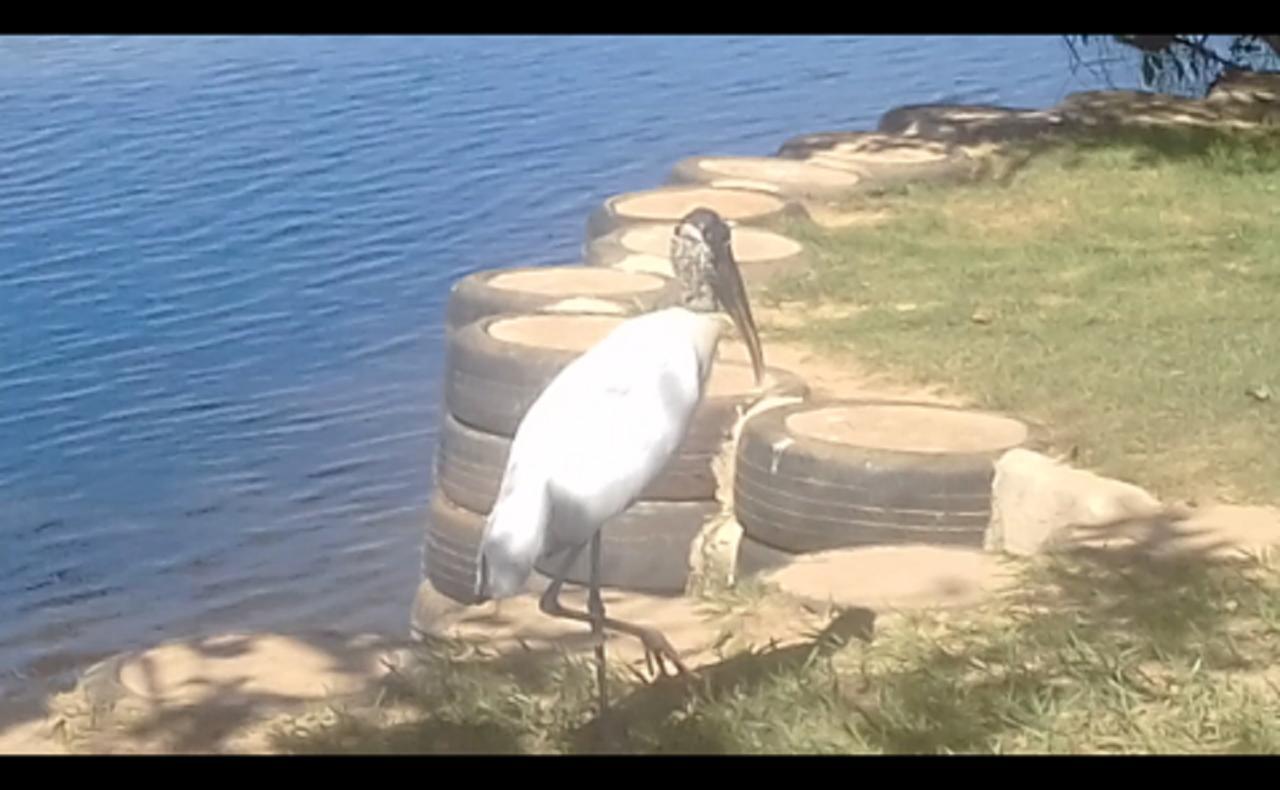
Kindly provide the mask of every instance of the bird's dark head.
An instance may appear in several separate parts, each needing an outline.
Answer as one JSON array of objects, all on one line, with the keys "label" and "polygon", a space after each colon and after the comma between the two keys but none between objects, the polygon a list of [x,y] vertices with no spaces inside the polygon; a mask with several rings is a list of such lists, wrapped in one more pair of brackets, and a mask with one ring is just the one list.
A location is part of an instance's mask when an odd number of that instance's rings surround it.
[{"label": "bird's dark head", "polygon": [[681,240],[689,244],[702,244],[711,252],[731,249],[731,231],[727,223],[713,210],[700,207],[694,209],[684,216],[676,227],[675,234]]},{"label": "bird's dark head", "polygon": [[748,347],[757,383],[763,383],[764,361],[758,334],[741,275],[732,250],[730,226],[714,211],[700,206],[687,213],[676,226],[672,239],[671,254],[673,269],[683,285],[686,304],[695,309],[715,309],[718,304],[733,321]]}]

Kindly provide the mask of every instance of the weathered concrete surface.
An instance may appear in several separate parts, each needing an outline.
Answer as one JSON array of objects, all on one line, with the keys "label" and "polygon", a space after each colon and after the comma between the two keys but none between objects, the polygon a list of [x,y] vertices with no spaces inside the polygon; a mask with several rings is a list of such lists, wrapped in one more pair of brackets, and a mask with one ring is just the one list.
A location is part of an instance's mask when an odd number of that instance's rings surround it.
[{"label": "weathered concrete surface", "polygon": [[1138,486],[1074,468],[1034,452],[1019,448],[1004,454],[997,463],[993,491],[993,514],[985,548],[1020,556],[1081,547],[1132,550],[1152,556],[1191,554],[1220,558],[1263,552],[1280,543],[1280,509],[1265,506],[1217,505],[1194,509],[1166,504]]},{"label": "weathered concrete surface", "polygon": [[797,556],[788,566],[761,574],[761,579],[798,598],[820,604],[830,603],[840,608],[863,607],[873,609],[943,608],[977,604],[1009,587],[1014,578],[1011,564],[997,555],[979,550],[921,545],[917,546],[877,546],[833,550]]}]

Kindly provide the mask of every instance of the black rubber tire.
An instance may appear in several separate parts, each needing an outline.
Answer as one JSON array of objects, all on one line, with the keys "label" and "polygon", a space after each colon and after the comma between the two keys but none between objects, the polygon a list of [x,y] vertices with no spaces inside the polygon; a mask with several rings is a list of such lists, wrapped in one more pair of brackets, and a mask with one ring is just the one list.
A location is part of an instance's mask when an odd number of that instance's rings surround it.
[{"label": "black rubber tire", "polygon": [[912,183],[957,183],[972,179],[976,169],[976,162],[947,142],[923,141],[930,145],[941,147],[942,158],[914,162],[896,161],[884,161],[844,154],[838,147],[856,145],[869,151],[894,147],[911,147],[920,145],[921,139],[871,132],[824,132],[793,138],[785,142],[779,149],[778,156],[809,162],[814,165],[858,172],[871,182],[886,186],[896,186]]},{"label": "black rubber tire", "polygon": [[[1002,143],[1036,139],[1069,130],[1070,125],[1061,115],[1051,110],[1047,111],[984,105],[918,104],[902,106],[889,111],[880,120],[877,130],[882,133],[924,138],[957,144]],[[961,115],[972,113],[991,114],[990,118],[965,118]]]},{"label": "black rubber tire", "polygon": [[796,554],[777,549],[757,541],[743,533],[739,541],[734,570],[736,579],[745,579],[787,566],[796,558]]},{"label": "black rubber tire", "polygon": [[[857,171],[839,171],[833,176],[851,182],[843,184],[822,183],[819,179],[834,177],[820,169],[812,171],[813,165],[793,159],[778,157],[720,157],[694,156],[678,161],[668,176],[668,183],[674,185],[702,185],[716,187],[727,186],[731,188],[758,188],[746,185],[754,182],[762,185],[757,189],[782,197],[803,200],[829,200],[867,192],[869,180],[867,174]],[[771,162],[786,168],[806,170],[813,174],[814,180],[810,182],[797,179],[789,180],[773,180],[763,175],[757,178],[747,176],[737,177],[715,173],[706,169],[702,163],[708,160],[734,160]],[[744,182],[744,186],[739,187],[729,182]]]},{"label": "black rubber tire", "polygon": [[424,576],[439,593],[452,600],[468,605],[481,604],[485,600],[475,595],[479,543],[484,525],[484,517],[452,503],[437,486],[430,501],[423,557]]},{"label": "black rubber tire", "polygon": [[990,519],[994,463],[1010,446],[988,452],[915,452],[861,447],[798,435],[787,429],[786,418],[799,412],[835,406],[913,406],[969,413],[975,412],[928,404],[881,401],[846,401],[785,406],[758,414],[744,425],[737,450],[734,485],[735,514],[746,535],[767,546],[794,554],[857,546],[895,544],[921,544],[981,547]]},{"label": "black rubber tire", "polygon": [[[583,245],[583,263],[588,266],[609,267],[615,266],[629,256],[644,253],[630,249],[622,243],[622,238],[627,230],[641,226],[641,223],[621,228],[604,235],[591,239]],[[646,227],[668,227],[662,223],[642,223]]]},{"label": "black rubber tire", "polygon": [[859,142],[869,138],[886,137],[882,133],[862,131],[829,131],[804,134],[787,139],[779,147],[776,153],[777,157],[803,160],[814,153],[827,150],[844,143]]},{"label": "black rubber tire", "polygon": [[[717,502],[662,502],[641,500],[604,525],[601,552],[601,587],[660,595],[680,595],[684,593],[689,573],[689,555],[694,540],[704,527],[721,509]],[[582,551],[565,578],[567,582],[583,586],[589,585],[589,547]],[[535,568],[547,578],[552,578],[559,569],[565,555],[561,552],[540,559]]]},{"label": "black rubber tire", "polygon": [[[502,342],[488,334],[488,325],[509,316],[499,315],[485,318],[462,327],[450,337],[445,383],[445,408],[461,423],[487,433],[512,437],[529,408],[554,377],[581,353]],[[681,452],[691,454],[715,454],[729,434],[737,417],[735,408],[744,401],[742,396],[709,396],[700,404]],[[787,371],[767,368],[775,383],[769,392],[784,396],[805,396],[809,390],[803,381]],[[744,363],[717,361],[716,365],[740,365]]]},{"label": "black rubber tire", "polygon": [[[693,540],[710,518],[720,511],[715,502],[668,503],[640,501],[604,526],[601,554],[601,587],[659,594],[682,594],[688,577],[688,559]],[[480,538],[483,533],[486,517],[455,504],[438,487],[432,498],[425,554],[426,576],[436,591],[453,600],[469,605],[483,603],[473,594]],[[540,558],[535,565],[535,578],[530,581],[529,590],[542,590],[565,556],[561,552]],[[583,551],[566,577],[568,583],[582,585],[589,584],[589,552],[589,547]]]},{"label": "black rubber tire", "polygon": [[[446,414],[441,418],[435,480],[447,496],[454,502],[474,512],[486,514],[490,511],[498,493],[511,447],[512,438],[476,430]],[[681,446],[663,473],[640,495],[642,500],[675,501],[711,501],[716,497],[716,481],[712,467],[713,454]],[[699,425],[701,435],[694,435],[685,443],[694,447],[711,442],[713,437],[706,435],[706,428]]]},{"label": "black rubber tire", "polygon": [[[774,278],[798,273],[810,267],[810,257],[806,248],[801,244],[794,253],[780,257],[765,260],[737,258],[738,263],[744,282],[749,287],[765,286]],[[633,255],[646,255],[653,253],[630,249],[622,240],[628,231],[641,227],[659,226],[659,223],[642,223],[621,228],[584,244],[584,264],[590,266],[615,267]]]},{"label": "black rubber tire", "polygon": [[489,282],[499,276],[532,271],[539,272],[558,269],[581,269],[580,263],[555,266],[495,269],[476,272],[459,280],[452,286],[446,310],[446,327],[451,331],[481,318],[502,313],[535,313],[552,304],[576,297],[587,296],[617,304],[621,314],[633,315],[677,304],[680,298],[680,283],[674,279],[652,274],[650,287],[607,296],[597,296],[593,294],[575,293],[568,289],[564,293],[554,294],[528,292],[492,286]]},{"label": "black rubber tire", "polygon": [[[783,196],[760,191],[737,189],[716,189],[703,186],[663,186],[655,189],[624,193],[608,198],[589,215],[586,225],[586,243],[621,228],[639,224],[664,223],[676,224],[688,210],[699,205],[705,205],[705,201],[694,199],[696,195],[708,192],[743,193],[761,196],[779,204],[773,208],[739,216],[728,213],[711,204],[706,207],[718,210],[727,222],[749,225],[771,222],[786,216],[799,216],[800,208]],[[635,216],[619,213],[617,206],[621,201],[658,193],[669,193],[675,197],[687,192],[691,196],[686,210],[672,212],[672,216]]]}]

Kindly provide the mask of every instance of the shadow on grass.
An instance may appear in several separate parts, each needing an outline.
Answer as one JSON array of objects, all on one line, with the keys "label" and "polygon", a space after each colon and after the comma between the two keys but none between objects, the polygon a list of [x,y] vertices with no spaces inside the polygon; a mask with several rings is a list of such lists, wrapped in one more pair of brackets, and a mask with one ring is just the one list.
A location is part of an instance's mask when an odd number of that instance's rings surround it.
[{"label": "shadow on grass", "polygon": [[1210,561],[1202,554],[1180,554],[1154,560],[1139,549],[1125,552],[1079,548],[1036,564],[1024,589],[1013,595],[1002,616],[989,621],[957,621],[901,637],[875,677],[869,702],[853,704],[863,719],[869,743],[886,752],[1025,750],[1106,751],[1280,751],[1280,729],[1273,723],[1262,727],[1270,702],[1222,684],[1225,673],[1249,674],[1269,670],[1280,647],[1280,594],[1256,575],[1253,563]]},{"label": "shadow on grass", "polygon": [[1229,752],[1280,751],[1280,728],[1271,720],[1269,698],[1221,679],[1269,672],[1280,647],[1280,594],[1261,566],[1216,560],[1191,551],[1156,559],[1124,551],[1079,548],[1031,564],[1021,588],[982,610],[898,613],[886,624],[868,609],[846,609],[804,643],[742,652],[694,669],[690,677],[644,682],[615,673],[611,681],[612,707],[603,719],[596,709],[593,671],[589,661],[529,653],[484,661],[428,660],[406,696],[413,709],[414,721],[387,725],[353,723],[298,733],[279,743],[287,751],[619,753],[926,753],[1016,751],[1116,751]]},{"label": "shadow on grass", "polygon": [[[1179,525],[1154,522],[1142,526],[1148,542],[1128,551],[1077,547],[1027,565],[1024,583],[1000,600],[974,610],[880,613],[861,608],[845,609],[801,643],[739,652],[695,668],[689,677],[646,682],[615,668],[610,686],[613,705],[603,719],[597,711],[593,665],[586,659],[547,650],[478,656],[474,646],[437,642],[412,647],[419,660],[402,664],[372,696],[332,699],[299,715],[297,701],[255,692],[242,681],[211,681],[202,707],[153,710],[119,724],[130,739],[159,742],[167,752],[208,752],[226,749],[240,731],[274,707],[289,711],[261,741],[261,749],[297,753],[719,753],[864,752],[911,753],[1018,751],[1280,751],[1280,729],[1270,712],[1276,689],[1257,693],[1222,680],[1225,676],[1271,678],[1280,646],[1280,601],[1274,573],[1258,564],[1207,558],[1208,542],[1152,559],[1155,542],[1181,547]],[[202,644],[210,656],[232,658],[250,645],[226,639]],[[355,673],[360,662],[321,639],[310,645]]]},{"label": "shadow on grass", "polygon": [[[614,676],[614,703],[603,721],[596,711],[590,664],[548,661],[546,654],[442,665],[413,699],[422,719],[385,732],[374,750],[610,753],[888,752],[911,753],[1017,751],[1280,751],[1280,732],[1267,713],[1267,700],[1218,681],[1224,673],[1268,672],[1280,645],[1280,595],[1249,566],[1188,554],[1153,560],[1112,550],[1076,549],[1030,567],[1025,587],[984,611],[906,614],[870,639],[877,615],[866,609],[846,610],[805,643],[741,653],[695,669],[690,678],[645,683]],[[328,737],[292,750],[359,748]]]}]

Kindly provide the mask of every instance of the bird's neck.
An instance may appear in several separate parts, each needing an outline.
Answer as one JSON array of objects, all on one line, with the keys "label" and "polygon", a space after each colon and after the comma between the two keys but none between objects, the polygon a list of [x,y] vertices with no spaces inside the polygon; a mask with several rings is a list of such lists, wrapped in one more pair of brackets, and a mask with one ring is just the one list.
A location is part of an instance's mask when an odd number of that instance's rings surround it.
[{"label": "bird's neck", "polygon": [[687,309],[704,312],[712,312],[718,310],[718,303],[711,285],[714,274],[714,262],[704,248],[678,239],[673,244],[672,257],[673,269],[681,284],[682,303]]}]

